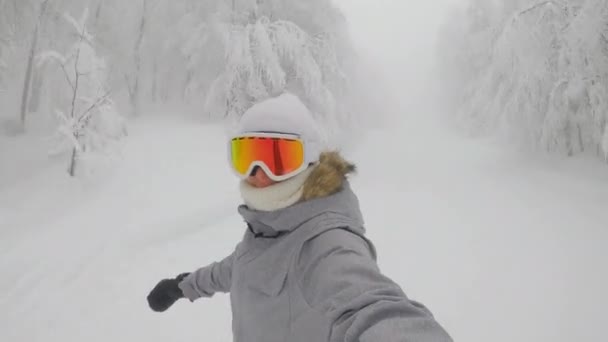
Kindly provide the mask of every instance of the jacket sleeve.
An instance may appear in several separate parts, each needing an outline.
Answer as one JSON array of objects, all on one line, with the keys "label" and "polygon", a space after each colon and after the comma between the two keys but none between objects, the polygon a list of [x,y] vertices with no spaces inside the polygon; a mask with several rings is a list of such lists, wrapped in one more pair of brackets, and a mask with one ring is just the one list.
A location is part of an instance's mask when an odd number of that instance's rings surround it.
[{"label": "jacket sleeve", "polygon": [[297,260],[298,283],[305,299],[311,307],[325,315],[332,324],[331,341],[350,342],[447,342],[452,340],[445,330],[437,323],[429,310],[422,305],[408,299],[399,286],[388,278],[382,275],[375,261],[368,242],[359,236],[343,229],[336,229],[324,233],[305,244]]},{"label": "jacket sleeve", "polygon": [[186,277],[179,283],[179,287],[186,298],[192,301],[202,297],[210,297],[219,292],[225,293],[230,292],[232,275],[232,268],[235,252],[233,253],[221,261],[213,263],[205,267],[200,268]]}]

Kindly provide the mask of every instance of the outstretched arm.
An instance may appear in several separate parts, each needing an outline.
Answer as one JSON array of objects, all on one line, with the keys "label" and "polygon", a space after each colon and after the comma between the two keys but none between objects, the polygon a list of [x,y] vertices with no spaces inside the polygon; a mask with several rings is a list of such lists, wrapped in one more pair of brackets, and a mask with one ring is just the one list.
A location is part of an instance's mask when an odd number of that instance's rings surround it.
[{"label": "outstretched arm", "polygon": [[448,342],[452,340],[446,332],[436,321],[428,309],[422,305],[408,299],[399,286],[382,274],[378,268],[367,242],[358,236],[341,228],[327,232],[307,242],[304,246],[298,258],[298,281],[303,294],[309,305],[326,316],[332,322],[332,332],[331,341],[358,342]]},{"label": "outstretched arm", "polygon": [[182,291],[185,297],[192,301],[202,297],[211,297],[217,292],[221,292],[225,293],[230,292],[232,276],[232,266],[234,257],[234,253],[233,253],[221,261],[213,263],[197,270],[186,277],[179,283],[179,287]]}]

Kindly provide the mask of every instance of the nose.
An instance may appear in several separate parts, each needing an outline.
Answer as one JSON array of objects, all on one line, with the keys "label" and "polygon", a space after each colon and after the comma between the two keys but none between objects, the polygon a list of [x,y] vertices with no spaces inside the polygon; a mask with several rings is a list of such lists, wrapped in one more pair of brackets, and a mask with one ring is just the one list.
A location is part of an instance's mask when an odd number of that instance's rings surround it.
[{"label": "nose", "polygon": [[254,169],[247,179],[248,183],[256,187],[261,188],[266,187],[275,183],[264,171],[264,170],[259,167],[255,167]]}]

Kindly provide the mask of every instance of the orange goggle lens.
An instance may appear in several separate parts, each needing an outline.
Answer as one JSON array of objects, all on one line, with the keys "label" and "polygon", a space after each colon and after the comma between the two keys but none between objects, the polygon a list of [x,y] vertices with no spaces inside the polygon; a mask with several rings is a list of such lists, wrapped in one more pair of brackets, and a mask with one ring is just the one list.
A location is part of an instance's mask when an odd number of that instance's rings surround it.
[{"label": "orange goggle lens", "polygon": [[302,141],[293,139],[270,137],[249,137],[245,136],[232,139],[231,144],[231,159],[234,169],[244,177],[254,162],[261,162],[268,168],[270,172],[279,177],[287,175],[299,169],[304,162],[304,147]]}]

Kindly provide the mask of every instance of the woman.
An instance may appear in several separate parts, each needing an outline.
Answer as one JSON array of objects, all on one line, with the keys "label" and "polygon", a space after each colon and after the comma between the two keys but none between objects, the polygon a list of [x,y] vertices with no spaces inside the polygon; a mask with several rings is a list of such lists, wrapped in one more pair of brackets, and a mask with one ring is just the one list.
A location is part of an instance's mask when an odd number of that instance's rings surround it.
[{"label": "woman", "polygon": [[241,179],[240,190],[244,203],[238,209],[248,225],[245,235],[232,254],[221,261],[171,279],[162,280],[148,296],[149,306],[156,311],[165,311],[177,300],[185,297],[191,301],[212,296],[217,292],[230,292],[233,318],[233,334],[235,342],[314,342],[331,341],[436,342],[452,340],[424,306],[408,299],[399,286],[381,273],[377,265],[375,247],[365,236],[364,224],[357,200],[346,178],[356,168],[335,152],[321,152],[321,140],[319,131],[310,112],[298,98],[288,93],[253,106],[242,116],[237,136],[230,141],[230,157],[233,169]]}]

